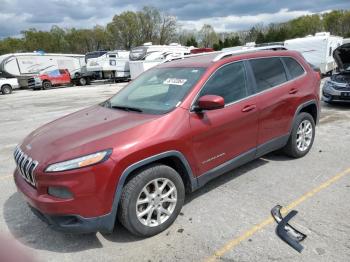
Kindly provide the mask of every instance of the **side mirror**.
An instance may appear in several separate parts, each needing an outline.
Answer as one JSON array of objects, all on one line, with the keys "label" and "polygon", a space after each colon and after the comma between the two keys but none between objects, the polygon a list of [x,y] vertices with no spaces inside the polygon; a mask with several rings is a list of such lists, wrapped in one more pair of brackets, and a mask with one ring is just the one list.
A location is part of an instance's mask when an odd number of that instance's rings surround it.
[{"label": "side mirror", "polygon": [[195,108],[195,111],[210,110],[224,108],[225,105],[224,98],[220,96],[212,95],[207,95],[200,97]]}]

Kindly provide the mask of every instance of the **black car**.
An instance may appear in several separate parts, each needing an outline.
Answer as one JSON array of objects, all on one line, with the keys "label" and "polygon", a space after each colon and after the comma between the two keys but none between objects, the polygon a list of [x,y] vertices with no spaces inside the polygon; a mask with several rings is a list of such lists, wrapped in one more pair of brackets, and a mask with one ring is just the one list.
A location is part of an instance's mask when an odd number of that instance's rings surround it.
[{"label": "black car", "polygon": [[330,79],[325,82],[323,87],[322,94],[322,100],[328,103],[339,101],[350,101],[350,43],[348,43],[340,46],[334,50],[333,54],[336,64],[337,62],[339,72],[331,76]]}]

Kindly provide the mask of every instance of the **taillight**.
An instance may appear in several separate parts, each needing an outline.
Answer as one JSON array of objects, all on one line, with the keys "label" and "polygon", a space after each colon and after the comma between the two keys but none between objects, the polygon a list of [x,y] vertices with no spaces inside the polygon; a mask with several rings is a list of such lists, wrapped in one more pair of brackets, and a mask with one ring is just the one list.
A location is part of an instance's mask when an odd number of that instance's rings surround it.
[{"label": "taillight", "polygon": [[317,71],[315,71],[315,73],[317,77],[318,80],[321,80],[321,72]]}]

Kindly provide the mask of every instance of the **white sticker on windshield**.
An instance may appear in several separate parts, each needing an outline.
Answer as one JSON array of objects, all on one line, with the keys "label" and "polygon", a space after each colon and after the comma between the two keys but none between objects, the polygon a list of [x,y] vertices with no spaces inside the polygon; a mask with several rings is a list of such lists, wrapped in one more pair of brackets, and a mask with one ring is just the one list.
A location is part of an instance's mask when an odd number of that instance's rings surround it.
[{"label": "white sticker on windshield", "polygon": [[176,85],[180,86],[184,85],[187,81],[187,79],[181,79],[173,78],[170,78],[166,79],[163,83],[163,84],[170,85]]}]

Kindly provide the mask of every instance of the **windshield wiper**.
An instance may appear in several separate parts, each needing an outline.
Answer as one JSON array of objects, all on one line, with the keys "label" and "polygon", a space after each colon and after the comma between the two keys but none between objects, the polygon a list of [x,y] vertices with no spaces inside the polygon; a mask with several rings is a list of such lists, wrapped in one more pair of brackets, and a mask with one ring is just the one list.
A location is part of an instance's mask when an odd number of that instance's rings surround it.
[{"label": "windshield wiper", "polygon": [[142,112],[144,111],[138,108],[126,106],[120,106],[112,105],[111,108],[116,109],[118,109],[126,111]]}]

